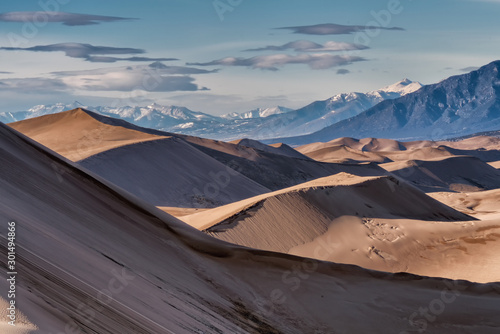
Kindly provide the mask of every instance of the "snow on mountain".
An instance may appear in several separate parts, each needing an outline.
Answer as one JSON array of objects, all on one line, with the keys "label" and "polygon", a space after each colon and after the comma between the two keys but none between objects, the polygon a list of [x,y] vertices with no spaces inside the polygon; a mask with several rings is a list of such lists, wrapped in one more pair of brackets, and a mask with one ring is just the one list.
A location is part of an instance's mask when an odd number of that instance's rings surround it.
[{"label": "snow on mountain", "polygon": [[292,109],[280,106],[265,108],[258,108],[247,112],[239,113],[231,113],[220,116],[226,119],[242,119],[259,118],[263,118],[268,117],[274,115],[283,114],[294,110]]},{"label": "snow on mountain", "polygon": [[323,101],[316,101],[300,109],[294,110],[280,106],[265,108],[258,108],[247,112],[227,114],[219,117],[177,106],[164,106],[155,103],[147,106],[130,106],[116,107],[102,106],[90,107],[76,101],[70,104],[59,103],[50,105],[41,105],[33,107],[26,111],[0,113],[0,122],[8,123],[39,116],[82,107],[106,116],[122,119],[140,126],[171,132],[228,141],[243,138],[264,139],[280,137],[287,137],[312,133],[343,120],[357,115],[382,101],[399,97],[423,87],[420,83],[406,79],[397,83],[378,90],[366,93],[355,93],[339,94]]},{"label": "snow on mountain", "polygon": [[309,135],[275,139],[268,142],[282,142],[292,145],[300,145],[313,142],[326,142],[341,137],[353,137],[362,138],[369,137],[386,138],[407,141],[429,139],[436,140],[464,136],[482,131],[492,131],[500,129],[500,61],[495,61],[477,70],[466,74],[454,76],[432,85],[428,85],[419,90],[396,99],[384,101],[354,117],[342,121]]},{"label": "snow on mountain", "polygon": [[285,114],[266,118],[254,131],[250,132],[247,136],[256,139],[265,139],[279,136],[283,137],[309,134],[320,130],[326,127],[348,118],[355,116],[368,109],[385,100],[397,98],[420,89],[422,84],[405,79],[401,81],[381,89],[366,93],[358,93],[358,92],[338,94],[326,100],[320,101],[316,101],[304,107]]},{"label": "snow on mountain", "polygon": [[412,93],[418,90],[424,86],[421,83],[412,81],[406,78],[401,81],[378,90],[371,93],[378,93],[382,94],[382,93],[399,95],[398,97],[411,93]]}]

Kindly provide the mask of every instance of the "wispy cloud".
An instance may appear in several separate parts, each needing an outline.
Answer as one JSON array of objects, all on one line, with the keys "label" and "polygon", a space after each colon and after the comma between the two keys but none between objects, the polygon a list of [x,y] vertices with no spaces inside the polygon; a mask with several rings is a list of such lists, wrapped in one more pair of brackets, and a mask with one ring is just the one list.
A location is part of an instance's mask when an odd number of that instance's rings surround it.
[{"label": "wispy cloud", "polygon": [[285,27],[275,28],[276,29],[281,29],[290,30],[294,33],[298,34],[319,35],[339,35],[350,34],[367,30],[374,29],[393,30],[397,30],[401,31],[406,29],[399,27],[364,26],[358,25],[344,25],[329,23],[323,24],[300,26]]},{"label": "wispy cloud", "polygon": [[307,54],[297,55],[275,54],[273,55],[258,56],[249,58],[236,57],[228,57],[204,63],[189,63],[186,65],[199,66],[238,66],[247,67],[255,69],[260,69],[276,71],[280,67],[290,64],[305,64],[314,69],[324,69],[351,64],[351,63],[365,60],[364,58],[355,56],[323,54]]},{"label": "wispy cloud", "polygon": [[339,75],[344,75],[349,73],[351,72],[347,69],[338,69],[336,73]]},{"label": "wispy cloud", "polygon": [[95,46],[90,44],[74,43],[57,43],[59,44],[41,45],[26,48],[16,47],[0,47],[0,50],[9,51],[20,51],[43,52],[64,52],[66,56],[74,58],[81,58],[91,62],[108,62],[106,63],[121,61],[166,61],[179,60],[175,58],[160,58],[138,57],[132,57],[122,58],[106,56],[109,55],[136,54],[141,54],[145,53],[145,50],[132,48],[124,48],[104,46]]},{"label": "wispy cloud", "polygon": [[74,88],[83,90],[96,91],[128,91],[141,90],[151,92],[192,91],[203,90],[208,90],[204,87],[200,87],[194,83],[195,79],[189,75],[198,74],[207,74],[216,72],[191,67],[179,66],[168,66],[159,62],[157,62],[147,65],[142,65],[112,68],[104,68],[92,70],[74,71],[63,71],[50,73]]},{"label": "wispy cloud", "polygon": [[460,71],[465,72],[469,72],[474,71],[480,68],[478,67],[470,66],[472,67],[468,67],[460,69]]},{"label": "wispy cloud", "polygon": [[0,71],[0,74],[14,74],[12,72],[4,71]]},{"label": "wispy cloud", "polygon": [[78,26],[99,24],[103,22],[110,22],[128,20],[135,20],[135,18],[126,18],[122,17],[106,16],[60,12],[38,11],[28,11],[24,12],[8,12],[0,14],[0,21],[9,22],[44,22],[61,23],[68,26]]},{"label": "wispy cloud", "polygon": [[68,85],[64,83],[61,79],[34,77],[36,78],[17,78],[0,80],[0,86],[2,91],[26,92],[29,93],[52,93],[56,91],[66,91],[69,89]]},{"label": "wispy cloud", "polygon": [[243,51],[278,51],[293,50],[297,52],[335,52],[339,51],[360,50],[367,49],[367,46],[357,44],[342,42],[329,41],[324,44],[319,44],[311,41],[303,40],[298,40],[281,45],[277,46],[271,45],[265,47],[245,50]]},{"label": "wispy cloud", "polygon": [[0,80],[0,86],[2,90],[14,91],[18,93],[32,93],[78,91],[107,91],[128,92],[138,90],[150,92],[164,92],[209,90],[205,87],[200,87],[195,83],[195,79],[189,74],[206,74],[216,72],[207,70],[188,67],[176,66],[169,66],[159,63],[154,63],[149,65],[141,65],[124,67],[106,68],[92,70],[72,71],[65,71],[49,73],[49,77],[17,78]]}]

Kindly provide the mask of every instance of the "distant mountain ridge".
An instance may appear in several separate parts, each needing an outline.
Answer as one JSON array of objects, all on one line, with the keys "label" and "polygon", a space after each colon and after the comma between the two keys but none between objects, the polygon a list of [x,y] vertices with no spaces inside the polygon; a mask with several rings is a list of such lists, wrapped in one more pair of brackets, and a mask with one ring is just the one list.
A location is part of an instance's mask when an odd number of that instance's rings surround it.
[{"label": "distant mountain ridge", "polygon": [[268,116],[283,114],[288,112],[293,111],[293,109],[280,106],[265,108],[260,108],[254,109],[250,111],[241,113],[231,113],[220,116],[226,119],[242,119],[261,118],[270,117]]},{"label": "distant mountain ridge", "polygon": [[500,130],[500,61],[495,61],[467,74],[453,76],[436,84],[425,86],[421,89],[398,98],[384,101],[354,117],[339,122],[309,135],[280,138],[264,141],[269,143],[278,142],[283,142],[290,145],[300,145],[315,142],[325,142],[342,137],[369,137],[386,138],[406,141],[411,140],[437,140],[456,137],[461,137],[480,132]]},{"label": "distant mountain ridge", "polygon": [[312,133],[344,119],[354,116],[382,101],[399,97],[422,87],[420,83],[405,79],[397,83],[378,90],[366,93],[345,93],[336,95],[324,101],[316,101],[302,108],[295,110],[280,106],[265,108],[258,108],[244,113],[233,113],[220,116],[214,116],[201,112],[193,111],[184,107],[153,104],[141,107],[132,107],[86,106],[77,101],[70,104],[58,103],[50,105],[40,105],[33,107],[26,111],[0,113],[0,122],[7,123],[78,108],[83,108],[94,111],[102,115],[118,118],[137,125],[143,127],[195,136],[227,141],[244,138],[263,139]]}]

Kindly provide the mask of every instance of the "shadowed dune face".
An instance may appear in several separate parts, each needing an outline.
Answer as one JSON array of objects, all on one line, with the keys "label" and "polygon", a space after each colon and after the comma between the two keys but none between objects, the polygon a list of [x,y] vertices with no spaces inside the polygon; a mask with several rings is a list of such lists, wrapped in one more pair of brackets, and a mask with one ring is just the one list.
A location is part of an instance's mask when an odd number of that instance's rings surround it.
[{"label": "shadowed dune face", "polygon": [[444,191],[454,191],[461,192],[487,190],[491,189],[500,188],[500,172],[486,163],[475,157],[461,156],[456,156],[440,159],[417,160],[389,163],[381,165],[386,170],[406,180],[417,187],[427,192]]},{"label": "shadowed dune face", "polygon": [[[405,275],[394,275],[370,271],[352,266],[310,261],[295,257],[246,249],[220,242],[201,233],[105,181],[94,179],[82,170],[0,124],[0,221],[16,221],[19,252],[18,265],[20,273],[17,284],[19,308],[41,333],[64,332],[70,326],[75,330],[100,333],[282,333],[293,334],[336,331],[356,333],[381,332],[391,327],[398,332],[418,329],[417,324],[408,320],[421,307],[426,307],[435,300],[441,300],[444,291],[456,296],[434,320],[426,323],[429,333],[455,333],[471,329],[475,332],[485,332],[500,325],[498,318],[498,294],[496,285],[482,285]],[[6,236],[6,224],[0,224],[0,234]],[[6,258],[6,248],[2,247],[2,266]],[[299,276],[292,273],[302,269]]]},{"label": "shadowed dune face", "polygon": [[270,190],[206,155],[177,137],[138,143],[120,147],[97,154],[79,162],[80,165],[146,201],[156,206],[169,206],[193,208],[202,208],[218,206],[247,198],[271,191]]}]

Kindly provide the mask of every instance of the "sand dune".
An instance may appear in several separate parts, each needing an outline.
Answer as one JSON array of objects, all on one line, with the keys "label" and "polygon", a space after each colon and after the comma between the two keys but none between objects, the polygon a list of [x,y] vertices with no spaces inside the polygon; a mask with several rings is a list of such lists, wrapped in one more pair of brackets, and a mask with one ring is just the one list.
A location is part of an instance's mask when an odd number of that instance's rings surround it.
[{"label": "sand dune", "polygon": [[[87,110],[78,109],[28,120],[11,124],[14,128],[35,139],[60,154],[78,162],[91,171],[111,181],[141,198],[159,206],[200,207],[213,207],[273,190],[277,190],[343,171],[360,175],[384,175],[386,171],[374,165],[350,165],[330,164],[314,161],[286,146],[272,147],[253,141],[245,141],[249,145],[263,148],[258,148],[206,139],[163,132],[139,127],[124,121],[102,116]],[[91,133],[90,140],[83,135]]]},{"label": "sand dune", "polygon": [[219,206],[270,191],[270,190],[206,155],[179,138],[168,138],[159,140],[138,143],[109,150],[79,161],[80,165],[107,180],[119,186],[142,199],[156,206],[169,206],[199,208]]},{"label": "sand dune", "polygon": [[467,150],[476,150],[481,148],[486,149],[491,149],[496,150],[500,148],[500,138],[488,136],[477,136],[469,138],[463,140],[455,141],[441,141],[437,144],[445,145],[453,148]]},{"label": "sand dune", "polygon": [[154,135],[123,127],[104,123],[91,116],[88,112],[81,109],[76,109],[70,111],[34,118],[9,124],[9,126],[33,139],[47,147],[73,161],[81,160],[98,153],[111,149],[135,143],[165,138],[165,136]]},{"label": "sand dune", "polygon": [[312,160],[297,159],[278,154],[274,154],[256,149],[251,147],[240,146],[230,143],[193,137],[183,137],[187,141],[206,154],[219,161],[233,168],[249,178],[269,189],[273,190],[277,190],[289,187],[322,177],[342,172],[346,172],[357,175],[364,176],[375,176],[387,174],[385,170],[373,164],[336,164],[319,162]]},{"label": "sand dune", "polygon": [[[328,219],[348,214],[386,218],[402,217],[403,216],[418,219],[432,219],[467,220],[471,218],[443,205],[407,184],[401,182],[392,176],[372,177],[359,177],[345,172],[327,177],[318,179],[289,188],[265,194],[188,216],[184,217],[183,221],[200,230],[205,230],[212,232],[218,229],[231,231],[235,228],[243,228],[245,224],[235,224],[239,221],[246,219],[246,214],[260,208],[264,202],[277,200],[279,202],[281,198],[291,198],[289,215],[292,215],[307,211],[313,214],[319,208],[322,215]],[[294,200],[306,203],[307,208],[293,210]],[[271,238],[283,236],[271,233],[266,235]],[[308,222],[304,221],[303,225],[305,229],[309,228]],[[259,238],[249,238],[250,243]],[[280,210],[280,214],[287,214],[285,210]],[[308,213],[304,213],[304,217],[307,221]],[[283,219],[284,223],[287,224],[287,220]],[[269,222],[275,222],[271,218]],[[301,219],[295,219],[300,223]],[[226,223],[231,226],[227,228]]]},{"label": "sand dune", "polygon": [[362,139],[346,138],[339,138],[326,143],[314,143],[298,147],[297,150],[307,156],[318,161],[328,162],[357,161],[361,162],[365,161],[382,162],[412,160],[418,159],[423,160],[462,155],[467,155],[476,157],[486,162],[491,162],[500,160],[500,147],[498,138],[481,136],[455,142],[449,141],[438,141],[440,142],[426,141],[400,142],[394,140],[386,139],[366,138]]},{"label": "sand dune", "polygon": [[485,190],[500,188],[500,172],[486,163],[477,158],[468,156],[454,156],[447,158],[442,158],[423,160],[415,160],[389,163],[380,165],[381,167],[406,180],[412,184],[426,192],[447,191],[457,191],[461,192]]},{"label": "sand dune", "polygon": [[[500,282],[500,265],[496,256],[500,250],[500,217],[491,216],[489,220],[479,221],[431,199],[416,189],[391,177],[371,178],[362,178],[346,174],[339,174],[280,191],[183,217],[184,221],[219,239],[250,247],[281,252],[333,262],[354,264],[367,268],[391,272],[406,272],[429,276],[436,276],[480,282]],[[487,197],[476,210],[488,210],[499,201],[496,193],[479,192]]]},{"label": "sand dune", "polygon": [[[477,284],[407,275],[395,275],[371,271],[353,266],[311,261],[285,255],[247,249],[220,242],[201,233],[102,179],[91,177],[78,167],[53,155],[50,151],[0,124],[0,221],[16,221],[18,237],[18,305],[29,321],[40,328],[40,333],[63,332],[68,329],[99,333],[284,333],[288,334],[346,332],[350,333],[383,332],[390,328],[397,332],[419,330],[423,324],[417,310],[447,296],[446,305],[433,320],[424,322],[428,333],[456,333],[460,332],[493,333],[500,324],[498,317],[498,286],[493,284]],[[5,266],[6,250],[3,238],[1,262]],[[6,236],[6,224],[0,224],[0,234]],[[5,300],[6,289],[1,288],[0,294]]]},{"label": "sand dune", "polygon": [[302,153],[315,160],[325,162],[370,162],[382,163],[415,159],[421,159],[454,156],[447,148],[442,146],[436,147],[432,147],[432,142],[427,142],[423,141],[419,142],[401,143],[394,140],[384,139],[376,139],[370,138],[359,140],[351,138],[342,138],[326,143],[315,143],[299,147],[297,150]]},{"label": "sand dune", "polygon": [[500,189],[495,189],[493,190],[469,193],[434,193],[428,194],[432,197],[449,206],[454,208],[459,211],[480,219],[500,219]]},{"label": "sand dune", "polygon": [[246,138],[233,141],[229,143],[235,144],[239,146],[243,146],[255,148],[263,151],[280,155],[307,160],[311,159],[306,156],[300,153],[289,146],[285,144],[281,143],[271,145],[267,145],[255,140]]},{"label": "sand dune", "polygon": [[427,276],[436,276],[457,279],[464,279],[477,282],[500,282],[500,266],[497,255],[500,251],[500,217],[495,220],[463,222],[441,222],[401,219],[362,218],[355,216],[344,216],[331,221],[327,231],[310,242],[292,248],[288,253],[292,254],[340,263],[349,263],[372,269],[393,272],[407,272]]},{"label": "sand dune", "polygon": [[497,161],[489,163],[491,166],[497,169],[500,169],[500,161]]}]

